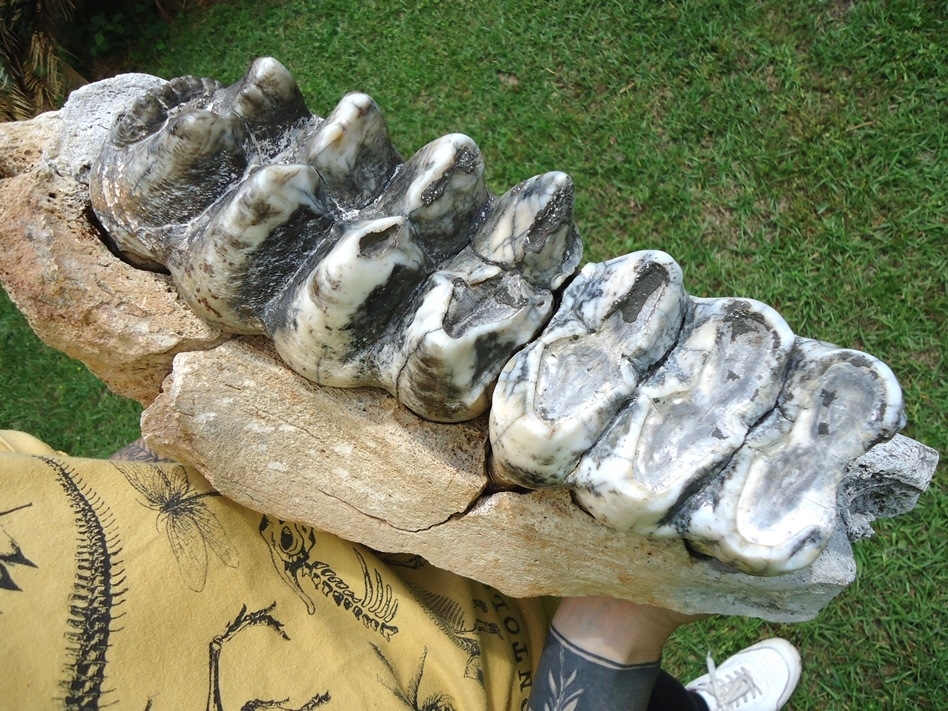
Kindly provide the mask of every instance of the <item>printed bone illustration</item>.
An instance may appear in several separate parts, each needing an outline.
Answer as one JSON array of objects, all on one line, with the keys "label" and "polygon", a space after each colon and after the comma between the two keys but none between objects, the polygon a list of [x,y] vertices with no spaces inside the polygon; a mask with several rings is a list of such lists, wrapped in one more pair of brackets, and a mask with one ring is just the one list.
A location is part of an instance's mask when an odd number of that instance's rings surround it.
[{"label": "printed bone illustration", "polygon": [[117,121],[91,174],[92,207],[121,254],[136,267],[168,270],[185,302],[203,319],[227,332],[268,335],[288,367],[322,386],[383,388],[421,417],[440,422],[468,421],[489,409],[490,468],[497,481],[528,488],[569,486],[580,506],[608,526],[685,539],[691,549],[753,574],[774,575],[806,567],[822,552],[838,523],[837,494],[848,464],[904,426],[901,390],[890,368],[868,354],[798,337],[774,309],[750,299],[688,296],[679,265],[663,251],[641,251],[578,270],[583,248],[572,220],[573,186],[567,174],[552,172],[526,180],[498,198],[485,189],[482,156],[470,137],[443,135],[404,161],[391,143],[381,111],[366,94],[348,94],[325,119],[310,114],[294,79],[276,59],[256,59],[244,79],[230,87],[195,77],[177,78],[137,100]]}]

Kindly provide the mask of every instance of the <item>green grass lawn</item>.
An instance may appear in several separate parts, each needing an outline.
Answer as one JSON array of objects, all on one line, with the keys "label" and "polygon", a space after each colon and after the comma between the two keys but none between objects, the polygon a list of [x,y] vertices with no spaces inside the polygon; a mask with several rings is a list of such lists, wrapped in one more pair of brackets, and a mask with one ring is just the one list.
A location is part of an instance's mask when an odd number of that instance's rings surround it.
[{"label": "green grass lawn", "polygon": [[[168,77],[191,73],[235,82],[255,56],[275,55],[295,74],[313,111],[325,116],[348,90],[366,91],[383,107],[396,144],[405,157],[444,132],[463,132],[475,139],[485,155],[489,185],[496,194],[537,173],[561,169],[573,177],[577,187],[576,218],[591,261],[642,248],[663,248],[683,265],[688,291],[699,296],[747,295],[775,306],[797,333],[868,351],[888,362],[903,383],[909,416],[908,435],[948,453],[948,376],[948,5],[931,2],[707,2],[703,3],[375,2],[233,0],[180,18],[161,41],[136,48],[127,68]],[[739,619],[710,620],[679,632],[666,657],[667,668],[688,678],[703,673],[703,657],[710,648],[719,659],[765,635],[785,635],[801,648],[806,669],[789,709],[944,709],[948,675],[948,565],[941,541],[948,510],[944,465],[915,513],[877,525],[878,536],[856,546],[860,578],[815,621],[786,627]],[[0,303],[0,424],[33,430],[58,447],[84,454],[102,454],[133,433],[139,408],[110,396],[79,366],[42,350],[4,299]]]}]

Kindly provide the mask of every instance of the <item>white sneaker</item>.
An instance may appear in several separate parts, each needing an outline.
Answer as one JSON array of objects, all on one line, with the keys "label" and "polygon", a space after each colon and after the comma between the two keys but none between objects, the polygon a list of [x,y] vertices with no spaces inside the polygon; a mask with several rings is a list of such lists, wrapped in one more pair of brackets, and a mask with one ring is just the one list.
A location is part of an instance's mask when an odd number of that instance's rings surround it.
[{"label": "white sneaker", "polygon": [[687,684],[685,688],[703,697],[711,711],[779,711],[789,699],[798,684],[801,672],[800,654],[787,640],[774,638],[760,642],[737,653],[716,667],[709,653],[707,661],[709,673]]}]

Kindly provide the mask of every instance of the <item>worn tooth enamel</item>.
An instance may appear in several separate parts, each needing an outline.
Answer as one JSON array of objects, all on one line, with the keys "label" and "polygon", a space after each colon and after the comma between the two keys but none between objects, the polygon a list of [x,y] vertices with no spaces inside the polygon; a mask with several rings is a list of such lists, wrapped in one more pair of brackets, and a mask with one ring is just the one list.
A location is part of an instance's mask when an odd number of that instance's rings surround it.
[{"label": "worn tooth enamel", "polygon": [[867,354],[806,339],[799,339],[794,353],[792,369],[774,410],[750,434],[710,491],[693,503],[682,526],[694,547],[750,573],[771,575],[789,572],[811,564],[827,544],[838,520],[836,497],[848,464],[877,443],[890,438],[905,424],[901,390],[889,367]]},{"label": "worn tooth enamel", "polygon": [[335,108],[303,147],[306,162],[314,166],[320,174],[328,192],[343,209],[361,209],[379,195],[402,161],[400,156],[390,140],[388,128],[380,109],[368,95],[350,92]]},{"label": "worn tooth enamel", "polygon": [[196,109],[181,113],[164,122],[163,129],[148,136],[126,150],[126,158],[116,169],[100,175],[91,192],[92,203],[106,215],[103,223],[113,236],[122,239],[124,244],[137,243],[140,247],[137,251],[126,246],[126,252],[138,257],[165,262],[168,258],[170,244],[166,236],[169,226],[186,224],[215,202],[244,172],[247,160],[242,147],[243,130],[239,121],[204,110]]},{"label": "worn tooth enamel", "polygon": [[[560,308],[540,337],[511,359],[501,374],[493,396],[490,425],[496,475],[529,487],[560,485],[606,429],[620,407],[632,396],[643,372],[664,356],[678,337],[687,300],[680,266],[663,252],[642,251],[597,264],[587,265],[565,291]],[[568,383],[583,383],[582,387],[563,387]]]},{"label": "worn tooth enamel", "polygon": [[439,421],[456,422],[474,418],[488,407],[493,386],[499,372],[512,354],[537,333],[552,311],[553,298],[548,290],[536,288],[517,274],[483,262],[466,250],[429,279],[410,320],[403,325],[389,357],[390,390],[407,406],[424,417]]},{"label": "worn tooth enamel", "polygon": [[[471,419],[487,409],[495,380],[510,356],[535,336],[550,317],[553,303],[551,282],[558,284],[575,270],[582,248],[571,220],[572,182],[564,173],[550,173],[525,181],[494,202],[468,250],[464,250],[431,277],[411,321],[406,323],[388,368],[393,385],[388,388],[406,405],[427,418],[451,422]],[[437,399],[430,397],[431,391],[441,393]]]},{"label": "worn tooth enamel", "polygon": [[449,134],[429,143],[407,161],[387,188],[380,210],[389,214],[401,214],[407,216],[418,234],[419,240],[433,262],[440,263],[458,253],[470,240],[469,225],[477,213],[487,204],[489,197],[483,178],[484,163],[479,150],[473,140],[461,134]]},{"label": "worn tooth enamel", "polygon": [[608,430],[583,459],[570,478],[578,500],[590,513],[616,527],[653,533],[671,509],[685,495],[718,471],[743,441],[750,426],[773,407],[782,384],[787,360],[795,336],[776,311],[759,302],[739,299],[694,299],[693,312],[687,317],[681,338],[658,369],[641,384],[630,403],[620,411]]},{"label": "worn tooth enamel", "polygon": [[407,301],[410,294],[428,272],[427,259],[414,238],[405,218],[396,216],[353,225],[304,280],[291,301],[286,325],[272,333],[277,350],[286,362],[304,376],[321,384],[342,387],[376,384],[371,380],[372,366],[365,356],[387,327],[392,317]]},{"label": "worn tooth enamel", "polygon": [[176,78],[162,84],[159,88],[136,99],[131,108],[119,116],[110,134],[111,145],[120,148],[139,141],[159,130],[167,119],[170,111],[183,104],[197,100],[205,99],[224,86],[216,81],[189,76]]},{"label": "worn tooth enamel", "polygon": [[558,289],[567,276],[575,272],[581,253],[581,243],[572,221],[573,185],[571,178],[563,172],[552,172],[534,177],[516,186],[499,198],[492,207],[487,219],[472,241],[473,250],[487,261],[501,264],[520,272],[531,282],[543,284],[548,288]]},{"label": "worn tooth enamel", "polygon": [[295,79],[281,63],[272,58],[261,58],[254,61],[244,78],[234,88],[233,97],[220,98],[214,105],[221,104],[227,107],[254,129],[260,131],[265,135],[279,132],[287,126],[310,116],[309,112]]},{"label": "worn tooth enamel", "polygon": [[318,248],[315,239],[326,230],[325,209],[316,194],[319,189],[319,176],[312,167],[304,165],[271,165],[252,172],[227,201],[193,237],[188,250],[175,253],[168,265],[184,298],[195,311],[211,324],[240,333],[263,333],[262,317],[266,304],[283,290],[286,279],[297,271],[301,261]]},{"label": "worn tooth enamel", "polygon": [[227,88],[207,79],[181,77],[150,91],[119,117],[89,177],[93,208],[121,252],[139,266],[168,268],[185,302],[208,322],[230,332],[267,334],[288,366],[319,384],[383,387],[421,417],[449,423],[477,417],[490,405],[491,472],[498,484],[571,487],[580,506],[612,527],[688,539],[693,548],[754,574],[774,574],[805,566],[819,554],[836,525],[838,492],[847,464],[902,426],[901,393],[889,369],[868,355],[796,338],[776,311],[749,299],[693,299],[684,292],[681,269],[669,255],[650,250],[587,266],[572,282],[583,248],[572,218],[573,183],[565,173],[551,172],[525,180],[497,199],[486,190],[482,155],[471,138],[454,133],[433,141],[402,163],[378,106],[366,94],[347,94],[325,120],[310,114],[294,79],[278,61],[257,59],[243,80]]}]

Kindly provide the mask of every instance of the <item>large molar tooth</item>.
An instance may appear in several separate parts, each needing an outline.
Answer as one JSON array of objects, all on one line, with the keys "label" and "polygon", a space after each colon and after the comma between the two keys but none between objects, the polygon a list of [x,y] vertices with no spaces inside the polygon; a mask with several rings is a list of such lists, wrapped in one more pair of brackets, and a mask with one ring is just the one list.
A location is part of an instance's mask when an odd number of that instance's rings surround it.
[{"label": "large molar tooth", "polygon": [[[208,322],[229,331],[255,333],[263,331],[262,314],[265,304],[282,290],[290,270],[295,271],[300,261],[316,249],[315,239],[322,231],[306,229],[313,223],[322,225],[327,210],[317,196],[319,176],[312,167],[304,165],[271,165],[252,172],[222,207],[195,236],[187,250],[173,255],[168,265],[181,292],[191,307]],[[286,227],[292,227],[290,239],[283,239]]]},{"label": "large molar tooth", "polygon": [[484,164],[479,150],[473,140],[461,134],[448,134],[428,144],[409,159],[389,185],[379,207],[382,213],[406,215],[415,228],[420,242],[434,263],[440,263],[458,253],[469,241],[469,224],[490,198],[483,179]]},{"label": "large molar tooth", "polygon": [[168,120],[163,129],[125,148],[120,161],[98,163],[95,168],[99,179],[92,182],[90,189],[92,204],[120,250],[134,257],[144,257],[164,263],[175,246],[166,236],[168,226],[188,223],[221,197],[243,173],[246,166],[246,157],[243,151],[243,128],[238,120],[201,109],[190,109]]},{"label": "large molar tooth", "polygon": [[669,351],[678,336],[687,301],[681,269],[671,257],[661,252],[645,251],[622,256],[604,263],[587,265],[565,291],[560,308],[538,339],[514,356],[502,372],[493,395],[490,425],[494,477],[533,488],[560,485],[607,428],[621,406],[630,399],[643,373]]},{"label": "large molar tooth", "polygon": [[811,564],[828,543],[837,522],[837,495],[848,464],[879,442],[891,438],[904,424],[902,393],[895,376],[886,365],[867,354],[806,339],[798,339],[790,374],[778,401],[778,407],[756,426],[720,476],[714,489],[693,506],[680,526],[696,548],[749,573],[759,575],[784,574]]},{"label": "large molar tooth", "polygon": [[556,289],[574,272],[582,256],[582,244],[572,221],[572,208],[574,197],[573,181],[566,173],[552,172],[534,177],[514,187],[498,199],[491,207],[490,214],[473,239],[473,249],[485,260],[519,270],[528,281]]},{"label": "large molar tooth", "polygon": [[278,351],[289,366],[309,379],[324,385],[347,387],[372,384],[367,378],[374,369],[367,356],[396,314],[406,307],[411,293],[429,272],[426,256],[417,243],[405,217],[395,216],[352,225],[329,253],[300,284],[288,306],[289,314],[284,325],[272,334]]},{"label": "large molar tooth", "polygon": [[153,134],[162,128],[171,110],[188,103],[195,103],[199,109],[213,93],[222,88],[222,84],[214,80],[186,76],[176,78],[164,83],[156,89],[148,92],[136,99],[129,110],[122,113],[117,119],[110,133],[110,143],[114,148],[120,149],[137,142]]},{"label": "large molar tooth", "polygon": [[738,299],[694,299],[694,311],[687,320],[680,340],[657,370],[642,383],[628,405],[621,409],[605,434],[583,458],[569,480],[575,488],[577,500],[596,517],[612,526],[654,534],[672,508],[719,471],[742,443],[751,425],[773,408],[781,388],[794,335],[776,311],[757,301]]},{"label": "large molar tooth", "polygon": [[311,115],[296,81],[289,71],[276,58],[264,57],[255,60],[241,81],[233,87],[233,95],[220,98],[221,108],[227,107],[248,124],[254,134],[275,135],[296,122]]},{"label": "large molar tooth", "polygon": [[551,315],[553,300],[548,291],[537,289],[521,278],[494,265],[485,264],[467,250],[429,278],[423,293],[415,299],[416,309],[411,318],[401,326],[402,333],[396,347],[385,349],[382,359],[388,371],[381,372],[387,388],[404,404],[424,418],[441,422],[457,422],[474,418],[488,407],[493,386],[498,374],[513,353],[534,337]]},{"label": "large molar tooth", "polygon": [[360,93],[349,93],[334,109],[303,148],[306,162],[314,166],[321,175],[328,192],[345,209],[360,209],[379,196],[402,159],[390,140],[388,128],[380,109],[368,95]]}]

